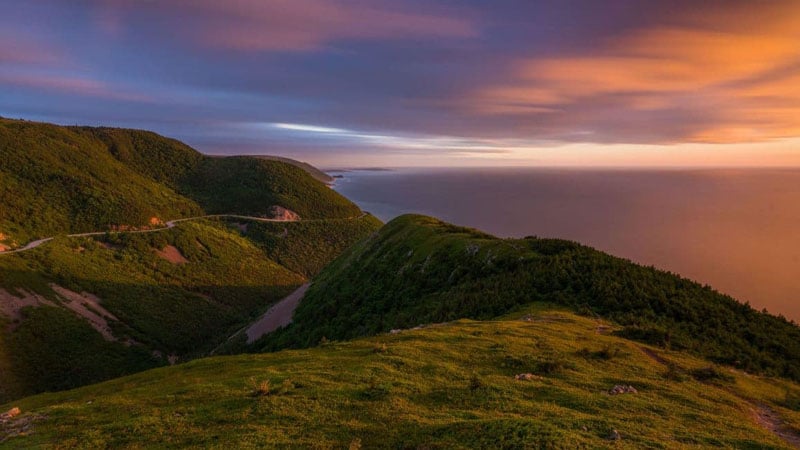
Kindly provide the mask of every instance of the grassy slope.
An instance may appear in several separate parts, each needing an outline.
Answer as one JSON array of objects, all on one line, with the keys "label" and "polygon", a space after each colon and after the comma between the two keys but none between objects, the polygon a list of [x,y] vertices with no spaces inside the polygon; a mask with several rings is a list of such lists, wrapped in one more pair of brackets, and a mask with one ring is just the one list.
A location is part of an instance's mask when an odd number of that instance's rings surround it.
[{"label": "grassy slope", "polygon": [[[357,441],[365,448],[694,448],[717,446],[736,448],[786,448],[786,444],[756,423],[752,410],[759,404],[769,405],[789,427],[800,427],[800,412],[781,406],[800,387],[787,381],[749,376],[733,371],[722,372],[719,379],[700,382],[688,374],[709,364],[681,353],[654,349],[608,334],[598,334],[598,321],[545,307],[535,308],[498,321],[478,322],[464,320],[449,324],[348,342],[326,344],[318,348],[266,354],[211,358],[151,371],[68,392],[40,395],[13,403],[24,411],[22,418],[36,417],[32,435],[8,439],[3,445],[15,448],[41,445],[104,447],[184,446],[218,448],[294,447],[343,448]],[[615,384],[633,384],[640,393],[612,396],[605,392]],[[533,381],[515,381],[513,375],[530,371],[542,377]],[[253,396],[254,388],[268,380],[271,395]],[[614,428],[623,438],[617,444],[605,439]],[[643,352],[643,348],[658,354],[663,363]],[[532,314],[532,321],[518,320],[524,312]]]},{"label": "grassy slope", "polygon": [[734,365],[748,370],[800,379],[800,328],[780,318],[759,312],[709,288],[671,274],[635,264],[572,242],[542,239],[505,240],[422,216],[403,216],[389,223],[377,234],[345,253],[321,273],[296,311],[293,325],[264,339],[264,349],[316,345],[322,338],[345,339],[428,323],[464,318],[486,319],[500,315],[533,301],[548,301],[605,317],[628,326],[622,333],[655,344],[688,350],[715,361]]}]

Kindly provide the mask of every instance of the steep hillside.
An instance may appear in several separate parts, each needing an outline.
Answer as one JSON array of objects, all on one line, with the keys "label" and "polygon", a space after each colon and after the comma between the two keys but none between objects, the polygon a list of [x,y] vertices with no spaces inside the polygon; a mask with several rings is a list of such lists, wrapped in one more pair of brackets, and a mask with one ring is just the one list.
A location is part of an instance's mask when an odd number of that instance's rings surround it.
[{"label": "steep hillside", "polygon": [[147,225],[152,217],[168,219],[202,214],[202,210],[196,202],[179,194],[173,189],[133,170],[115,157],[102,142],[74,129],[46,124],[0,119],[0,220],[0,233],[7,235],[9,240],[21,244],[35,237],[47,237],[66,232],[82,232],[108,229],[112,225]]},{"label": "steep hillside", "polygon": [[356,217],[362,213],[358,207],[299,168],[287,163],[251,157],[229,157],[225,158],[206,158],[189,177],[182,181],[179,190],[189,197],[196,200],[208,213],[227,213],[234,212],[252,215],[259,215],[265,213],[270,205],[279,205],[298,213],[303,219],[337,218]]},{"label": "steep hillside", "polygon": [[346,339],[429,323],[465,318],[486,319],[498,316],[535,301],[545,301],[570,307],[585,314],[607,318],[625,326],[619,334],[668,348],[684,349],[713,361],[752,371],[800,380],[800,328],[786,320],[757,311],[709,288],[666,272],[637,265],[572,242],[546,239],[498,239],[480,232],[455,226],[425,216],[402,216],[389,223],[375,235],[346,252],[319,275],[295,312],[293,325],[266,337],[260,344],[263,349],[312,346],[324,339]]},{"label": "steep hillside", "polygon": [[[798,441],[800,386],[783,380],[748,376],[733,370],[720,369],[679,352],[661,350],[614,336],[612,324],[538,305],[501,320],[480,322],[466,320],[348,342],[327,343],[317,348],[271,354],[208,358],[173,367],[158,369],[69,392],[35,396],[2,407],[3,412],[17,406],[23,413],[0,427],[0,438],[8,448],[55,445],[103,448],[140,447],[261,448],[632,448],[723,448],[780,449]],[[609,394],[616,385],[633,387],[636,393]],[[24,429],[26,436],[14,436]]]},{"label": "steep hillside", "polygon": [[[346,248],[378,228],[382,224],[296,166],[254,158],[210,158],[179,142],[145,131],[104,128],[67,127],[0,118],[0,246],[0,303],[0,402],[33,393],[74,387],[206,354],[317,272]],[[206,220],[196,217],[216,213],[262,216],[272,214],[271,206],[287,207],[298,222],[268,223],[246,218]],[[150,228],[148,233],[117,233],[88,237],[68,237],[63,234],[113,229]],[[14,254],[1,253],[36,238],[56,237],[40,247]],[[182,217],[195,217],[167,230],[161,222]]]},{"label": "steep hillside", "polygon": [[24,393],[68,388],[167,363],[170,358],[185,358],[209,349],[236,327],[248,321],[304,281],[303,277],[265,257],[263,251],[222,224],[190,222],[170,230],[147,234],[122,234],[103,239],[79,238],[60,238],[39,249],[0,258],[0,308],[9,323],[0,331],[5,337],[4,349],[11,364],[11,374]]},{"label": "steep hillside", "polygon": [[271,206],[278,205],[296,212],[303,218],[343,218],[359,216],[360,209],[294,164],[251,157],[222,158],[205,156],[177,141],[144,131],[107,128],[66,127],[34,122],[0,119],[0,218],[0,244],[13,248],[33,239],[58,234],[105,230],[115,226],[144,227],[163,220],[217,213],[237,213],[257,216],[266,215]]}]

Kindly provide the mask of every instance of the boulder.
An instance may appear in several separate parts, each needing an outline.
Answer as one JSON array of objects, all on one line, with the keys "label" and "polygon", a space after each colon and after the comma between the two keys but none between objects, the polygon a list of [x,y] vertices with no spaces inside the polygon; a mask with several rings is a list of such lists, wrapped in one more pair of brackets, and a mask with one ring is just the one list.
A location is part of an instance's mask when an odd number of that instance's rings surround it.
[{"label": "boulder", "polygon": [[0,423],[4,423],[7,422],[17,416],[21,413],[20,409],[17,407],[15,407],[11,409],[4,413],[0,414]]},{"label": "boulder", "polygon": [[524,381],[530,381],[541,378],[531,373],[524,373],[522,374],[515,375],[515,380]]},{"label": "boulder", "polygon": [[628,393],[634,394],[639,392],[632,386],[628,385],[616,385],[611,389],[609,390],[609,394],[611,395],[630,394]]}]

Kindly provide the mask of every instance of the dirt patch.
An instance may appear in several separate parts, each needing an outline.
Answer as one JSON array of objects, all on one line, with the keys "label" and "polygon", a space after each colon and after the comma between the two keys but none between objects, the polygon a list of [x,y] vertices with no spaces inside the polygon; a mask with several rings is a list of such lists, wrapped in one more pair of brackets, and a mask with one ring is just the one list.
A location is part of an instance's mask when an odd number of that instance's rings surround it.
[{"label": "dirt patch", "polygon": [[58,295],[64,299],[64,306],[84,319],[108,341],[117,341],[108,325],[108,320],[119,321],[115,316],[100,305],[100,299],[94,295],[84,292],[79,294],[57,285],[51,284],[50,286]]},{"label": "dirt patch", "polygon": [[22,308],[29,306],[38,306],[42,305],[57,306],[42,296],[25,290],[20,290],[21,297],[12,294],[6,290],[0,288],[0,313],[12,320],[12,330],[14,326],[13,322],[18,322],[22,317],[20,312]]},{"label": "dirt patch", "polygon": [[291,323],[293,312],[299,304],[309,286],[308,282],[274,305],[257,321],[247,328],[246,332],[248,345],[264,335],[287,325]]},{"label": "dirt patch", "polygon": [[179,249],[172,245],[168,245],[161,250],[155,252],[158,256],[174,264],[184,264],[189,263],[189,260],[181,253]]},{"label": "dirt patch", "polygon": [[788,427],[777,413],[771,408],[764,404],[754,404],[752,407],[753,416],[760,426],[774,434],[783,440],[792,447],[800,449],[800,433]]}]

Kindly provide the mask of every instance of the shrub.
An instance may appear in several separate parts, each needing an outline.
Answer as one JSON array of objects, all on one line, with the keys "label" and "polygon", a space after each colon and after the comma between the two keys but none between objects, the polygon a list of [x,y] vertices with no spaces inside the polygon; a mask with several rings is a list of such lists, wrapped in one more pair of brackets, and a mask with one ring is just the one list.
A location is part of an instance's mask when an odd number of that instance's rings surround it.
[{"label": "shrub", "polygon": [[781,407],[782,406],[788,409],[795,411],[800,412],[800,394],[796,392],[790,391],[786,391],[785,397],[783,401],[779,403]]},{"label": "shrub", "polygon": [[254,377],[250,379],[250,384],[252,388],[251,392],[251,396],[256,397],[267,396],[271,394],[271,382],[268,380],[263,380],[257,381]]},{"label": "shrub", "polygon": [[559,373],[565,369],[565,363],[561,360],[551,359],[539,361],[534,365],[534,373],[538,375],[553,375]]},{"label": "shrub", "polygon": [[386,344],[384,343],[375,343],[374,347],[373,348],[373,353],[383,353],[387,352],[388,348]]},{"label": "shrub", "polygon": [[470,390],[477,390],[485,387],[485,385],[481,379],[475,374],[473,374],[470,378],[469,382],[469,386]]}]

